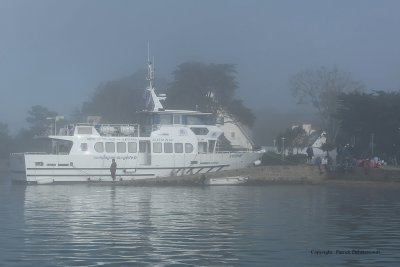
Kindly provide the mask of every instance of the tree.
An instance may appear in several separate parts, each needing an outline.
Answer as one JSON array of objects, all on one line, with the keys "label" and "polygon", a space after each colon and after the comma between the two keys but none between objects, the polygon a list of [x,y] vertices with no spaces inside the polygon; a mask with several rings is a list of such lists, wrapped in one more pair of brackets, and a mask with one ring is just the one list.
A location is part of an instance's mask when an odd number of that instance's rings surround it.
[{"label": "tree", "polygon": [[117,80],[107,82],[98,86],[95,91],[91,99],[83,104],[81,110],[79,120],[84,120],[86,116],[92,115],[100,116],[104,122],[123,123],[132,123],[134,120],[135,112],[144,109],[144,100],[143,95],[147,84],[145,71],[142,70],[134,73],[133,75]]},{"label": "tree", "polygon": [[289,152],[287,153],[292,154],[293,154],[294,149],[302,149],[307,146],[306,141],[306,137],[307,135],[305,131],[302,127],[295,127],[291,128],[288,128],[285,132],[278,135],[276,139],[277,140],[276,144],[278,148],[279,151],[282,151],[284,145],[284,150]]},{"label": "tree", "polygon": [[45,151],[49,149],[49,144],[43,140],[34,140],[34,136],[41,136],[53,133],[54,119],[57,115],[57,113],[39,105],[34,105],[36,106],[32,106],[28,113],[26,120],[29,124],[29,129],[21,129],[13,139],[12,146],[13,147],[9,149],[13,152],[36,151]]},{"label": "tree", "polygon": [[[252,124],[255,118],[250,109],[244,106],[241,100],[234,99],[234,93],[237,88],[234,74],[235,70],[233,65],[224,64],[184,63],[179,65],[174,73],[175,79],[168,87],[166,104],[164,102],[164,107],[171,109],[182,109],[199,110],[216,113],[219,108],[224,107],[224,110],[233,115],[240,121],[248,125]],[[137,121],[137,112],[145,109],[144,93],[148,83],[146,79],[147,74],[143,69],[136,72],[131,76],[105,83],[97,87],[91,99],[83,104],[79,110],[75,110],[73,116],[75,120],[80,121],[84,120],[86,116],[101,116],[103,122],[124,123],[132,123]],[[156,82],[157,93],[161,93],[163,85],[168,83],[162,79],[157,79]]]},{"label": "tree", "polygon": [[0,122],[0,159],[3,159],[8,158],[9,154],[10,154],[12,139],[10,135],[9,134],[8,125]]},{"label": "tree", "polygon": [[394,156],[398,151],[400,147],[400,107],[398,103],[400,102],[400,92],[394,92],[375,91],[371,93],[352,92],[354,93],[341,94],[339,98],[340,102],[340,107],[337,112],[336,117],[339,121],[342,129],[341,136],[342,139],[354,145],[356,155],[361,156],[372,156],[372,145],[374,148],[375,155],[386,156]]},{"label": "tree", "polygon": [[251,126],[255,118],[250,109],[244,106],[241,101],[234,98],[235,92],[238,87],[235,78],[236,71],[234,65],[228,64],[207,64],[196,62],[188,62],[178,66],[174,73],[174,81],[169,86],[166,103],[167,107],[173,109],[183,109],[198,110],[215,113],[221,108],[232,115],[241,122],[247,125]]},{"label": "tree", "polygon": [[290,80],[290,85],[293,95],[298,98],[299,102],[304,104],[311,103],[321,118],[323,128],[327,134],[327,143],[331,144],[335,144],[336,139],[339,132],[339,123],[335,116],[335,114],[339,107],[338,100],[338,96],[343,93],[362,91],[364,87],[358,82],[354,81],[349,73],[339,71],[336,67],[330,69],[323,67],[315,71],[308,70],[302,71],[293,76]]},{"label": "tree", "polygon": [[[87,116],[101,116],[103,122],[114,123],[132,123],[136,121],[137,111],[141,111],[145,109],[144,93],[147,86],[146,73],[144,70],[139,70],[131,75],[120,79],[107,82],[98,86],[90,100],[84,103],[80,110],[75,110],[73,115],[74,119],[80,121],[85,120]],[[164,79],[157,79],[155,84],[162,86],[167,83]]]},{"label": "tree", "polygon": [[236,119],[241,122],[249,126],[252,126],[255,120],[255,116],[252,111],[243,104],[242,100],[238,100],[234,99],[225,107],[228,113],[233,114]]},{"label": "tree", "polygon": [[47,108],[39,105],[36,105],[31,107],[31,108],[28,112],[28,116],[26,120],[30,125],[29,131],[32,137],[34,136],[43,135],[49,133],[49,128],[50,130],[53,124],[53,122],[48,118],[52,118],[56,116],[57,114],[56,112],[48,110]]}]

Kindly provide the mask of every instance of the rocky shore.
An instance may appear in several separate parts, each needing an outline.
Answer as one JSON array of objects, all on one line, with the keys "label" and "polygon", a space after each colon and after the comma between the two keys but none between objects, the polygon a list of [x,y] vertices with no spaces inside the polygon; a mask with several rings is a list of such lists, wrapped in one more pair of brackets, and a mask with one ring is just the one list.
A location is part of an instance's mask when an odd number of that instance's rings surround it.
[{"label": "rocky shore", "polygon": [[326,179],[326,175],[320,173],[317,167],[308,165],[304,165],[300,166],[270,166],[252,167],[240,170],[224,171],[202,175],[203,174],[180,176],[164,177],[160,177],[152,179],[128,181],[117,181],[116,184],[121,185],[152,185],[167,186],[176,185],[180,186],[197,185],[201,185],[204,178],[215,178],[237,176],[245,176],[250,177],[246,185],[277,184],[316,184],[320,183]]},{"label": "rocky shore", "polygon": [[392,166],[385,166],[380,168],[375,168],[366,170],[360,167],[355,168],[352,172],[346,173],[329,173],[326,178],[329,180],[339,180],[344,181],[348,180],[355,181],[361,181],[392,182],[400,182],[400,167]]},{"label": "rocky shore", "polygon": [[[371,169],[366,173],[362,168],[358,168],[349,173],[325,172],[324,169],[321,173],[316,165],[298,165],[294,166],[266,166],[252,167],[244,169],[231,171],[225,171],[214,173],[206,174],[205,177],[210,178],[215,178],[237,176],[246,176],[250,178],[245,185],[289,184],[322,184],[339,181],[343,182],[350,181],[361,181],[390,182],[400,182],[400,168],[394,167],[388,167],[377,169]],[[198,185],[202,184],[203,175],[196,175],[178,176],[149,179],[145,180],[125,181],[119,181],[115,183],[121,185],[166,186],[181,186]]]}]

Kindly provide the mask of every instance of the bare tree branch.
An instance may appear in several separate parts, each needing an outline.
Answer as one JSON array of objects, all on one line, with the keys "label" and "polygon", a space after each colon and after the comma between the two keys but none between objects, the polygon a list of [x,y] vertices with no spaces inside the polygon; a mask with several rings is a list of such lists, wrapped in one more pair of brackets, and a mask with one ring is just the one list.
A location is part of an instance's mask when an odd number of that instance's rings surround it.
[{"label": "bare tree branch", "polygon": [[299,99],[298,103],[305,104],[310,103],[316,110],[322,120],[324,129],[327,133],[327,138],[328,142],[333,144],[335,142],[339,129],[339,122],[333,117],[339,107],[338,97],[341,93],[345,93],[357,91],[359,92],[363,90],[362,84],[353,80],[349,72],[341,72],[336,67],[330,68],[322,67],[317,70],[302,70],[290,79],[290,88],[294,96]]}]

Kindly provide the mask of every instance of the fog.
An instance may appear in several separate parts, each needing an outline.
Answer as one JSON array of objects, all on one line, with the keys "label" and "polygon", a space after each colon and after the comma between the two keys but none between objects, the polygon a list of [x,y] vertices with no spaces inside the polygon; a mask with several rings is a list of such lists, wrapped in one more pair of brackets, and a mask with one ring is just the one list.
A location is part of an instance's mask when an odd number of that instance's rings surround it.
[{"label": "fog", "polygon": [[[157,76],[172,80],[172,73],[178,64],[189,61],[236,64],[238,87],[237,97],[260,116],[275,112],[284,114],[309,112],[310,108],[296,105],[296,100],[290,93],[287,80],[301,70],[335,66],[339,69],[351,73],[354,79],[363,83],[367,90],[400,90],[400,30],[399,1],[370,1],[366,0],[350,1],[309,1],[254,1],[211,0],[193,1],[182,0],[158,1],[26,1],[2,0],[0,4],[0,86],[2,94],[0,101],[0,122],[7,123],[12,133],[25,126],[25,119],[31,106],[39,104],[66,116],[89,98],[100,83],[126,76],[146,66],[148,40],[155,59]],[[276,127],[272,122],[268,127]],[[268,124],[257,119],[258,123]],[[308,122],[305,114],[304,122]]]}]

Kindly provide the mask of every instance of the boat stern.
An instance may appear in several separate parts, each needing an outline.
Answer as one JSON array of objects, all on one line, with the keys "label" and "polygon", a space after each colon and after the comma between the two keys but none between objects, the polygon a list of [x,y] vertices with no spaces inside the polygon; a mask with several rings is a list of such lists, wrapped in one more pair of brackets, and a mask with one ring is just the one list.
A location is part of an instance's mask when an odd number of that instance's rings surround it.
[{"label": "boat stern", "polygon": [[13,153],[11,154],[10,155],[10,171],[12,180],[16,182],[27,182],[25,158],[25,154],[23,153]]}]

